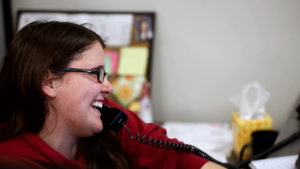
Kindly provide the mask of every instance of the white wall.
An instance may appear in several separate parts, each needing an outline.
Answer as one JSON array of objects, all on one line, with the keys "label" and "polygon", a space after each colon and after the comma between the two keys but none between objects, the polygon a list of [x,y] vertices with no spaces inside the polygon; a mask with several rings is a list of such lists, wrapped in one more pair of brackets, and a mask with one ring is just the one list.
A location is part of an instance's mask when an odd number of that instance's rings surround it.
[{"label": "white wall", "polygon": [[129,0],[123,1],[111,0],[12,0],[13,15],[14,19],[18,9],[76,10],[108,11],[153,11],[157,12],[156,33],[154,51],[152,95],[155,122],[172,121],[191,121],[230,122],[230,113],[239,109],[228,102],[228,98],[248,83],[255,81],[261,82],[272,94],[271,98],[267,105],[267,110],[274,120],[275,128],[279,129],[284,123],[288,115],[299,102],[300,80],[300,0],[253,0],[249,1],[231,0],[187,0],[183,1],[161,0]]}]

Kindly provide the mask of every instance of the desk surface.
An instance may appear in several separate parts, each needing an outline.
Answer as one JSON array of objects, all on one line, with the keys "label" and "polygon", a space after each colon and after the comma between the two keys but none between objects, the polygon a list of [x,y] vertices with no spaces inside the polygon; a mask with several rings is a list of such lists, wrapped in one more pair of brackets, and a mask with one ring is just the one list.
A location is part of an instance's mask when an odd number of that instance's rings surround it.
[{"label": "desk surface", "polygon": [[[300,130],[300,122],[298,119],[297,121],[298,113],[295,111],[291,112],[291,113],[284,126],[280,131],[275,143],[276,144],[281,141],[290,136],[297,131]],[[284,156],[293,155],[298,154],[300,150],[300,137],[292,142],[278,150],[270,154],[268,157],[269,158]]]}]

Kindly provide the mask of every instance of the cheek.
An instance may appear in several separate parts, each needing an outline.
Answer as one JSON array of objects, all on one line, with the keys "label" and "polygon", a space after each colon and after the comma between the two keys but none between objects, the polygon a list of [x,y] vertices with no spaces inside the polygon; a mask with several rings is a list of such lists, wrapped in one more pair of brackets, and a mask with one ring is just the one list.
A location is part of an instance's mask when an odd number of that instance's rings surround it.
[{"label": "cheek", "polygon": [[78,79],[77,82],[72,83],[74,84],[69,84],[67,88],[67,90],[69,90],[68,94],[67,92],[68,97],[72,97],[76,95],[77,99],[80,99],[77,101],[83,101],[86,99],[92,99],[87,97],[91,97],[96,96],[100,93],[101,87],[98,83],[98,81],[93,79]]},{"label": "cheek", "polygon": [[76,112],[80,113],[78,115],[82,112],[80,111],[86,111],[86,109],[88,109],[90,105],[93,101],[94,100],[99,98],[98,96],[101,92],[100,93],[102,85],[101,87],[96,79],[95,81],[94,78],[90,76],[84,77],[84,76],[80,78],[71,78],[62,85],[60,90],[62,98],[61,100],[63,104],[62,106],[66,108],[65,110],[68,111]]}]

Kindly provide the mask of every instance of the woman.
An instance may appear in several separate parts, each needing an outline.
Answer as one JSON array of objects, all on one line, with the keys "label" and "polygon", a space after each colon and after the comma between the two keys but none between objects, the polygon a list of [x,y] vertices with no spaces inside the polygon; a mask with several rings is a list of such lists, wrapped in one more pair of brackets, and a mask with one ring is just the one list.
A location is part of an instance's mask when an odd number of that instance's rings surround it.
[{"label": "woman", "polygon": [[19,31],[11,44],[4,59],[0,76],[0,168],[83,168],[193,168],[220,167],[215,164],[189,153],[153,147],[131,140],[124,128],[116,133],[103,128],[101,113],[96,108],[101,107],[103,103],[123,110],[128,116],[127,126],[133,133],[138,132],[163,140],[179,142],[175,139],[166,138],[166,131],[157,125],[153,124],[146,124],[133,113],[104,97],[112,92],[112,87],[106,78],[103,49],[105,48],[105,43],[97,34],[81,25],[65,22],[32,22]]}]

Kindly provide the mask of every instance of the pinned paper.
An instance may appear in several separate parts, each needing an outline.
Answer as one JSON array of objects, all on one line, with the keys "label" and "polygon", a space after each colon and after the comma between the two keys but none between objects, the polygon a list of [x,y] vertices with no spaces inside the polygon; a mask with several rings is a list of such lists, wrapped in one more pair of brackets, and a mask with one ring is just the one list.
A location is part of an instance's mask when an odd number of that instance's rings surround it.
[{"label": "pinned paper", "polygon": [[110,75],[112,74],[112,61],[110,56],[109,55],[105,55],[104,59],[105,57],[105,72],[109,73],[107,74]]},{"label": "pinned paper", "polygon": [[113,94],[118,101],[122,106],[127,107],[131,102],[140,97],[142,89],[142,87],[146,79],[144,76],[135,77],[129,76],[125,76],[127,77],[121,77],[116,80],[112,83],[113,85],[114,91],[113,89]]},{"label": "pinned paper", "polygon": [[118,61],[119,57],[117,52],[111,51],[104,51],[104,56],[107,57],[105,56],[111,57],[111,69],[113,74],[116,74],[117,72],[118,65]]},{"label": "pinned paper", "polygon": [[118,75],[124,75],[141,76],[145,76],[146,72],[148,57],[148,48],[144,47],[122,47],[120,51],[120,58],[118,71]]},{"label": "pinned paper", "polygon": [[108,39],[107,46],[126,46],[130,45],[131,39],[131,35],[133,24],[134,18],[134,14],[100,14],[92,13],[94,14],[80,13],[54,12],[22,12],[19,18],[19,24],[18,31],[24,26],[31,22],[39,20],[56,21],[66,21],[74,23],[81,24],[88,23],[92,25],[91,27],[87,26],[87,28],[91,29],[95,32],[102,37],[107,37]]},{"label": "pinned paper", "polygon": [[139,116],[144,122],[148,123],[152,123],[153,121],[152,112],[150,96],[149,91],[149,85],[151,85],[147,82],[145,82],[142,87],[142,90],[140,100],[140,111]]}]

